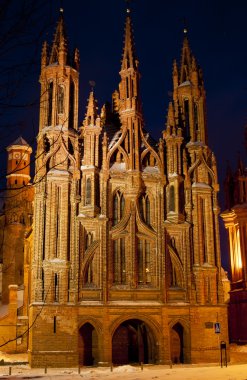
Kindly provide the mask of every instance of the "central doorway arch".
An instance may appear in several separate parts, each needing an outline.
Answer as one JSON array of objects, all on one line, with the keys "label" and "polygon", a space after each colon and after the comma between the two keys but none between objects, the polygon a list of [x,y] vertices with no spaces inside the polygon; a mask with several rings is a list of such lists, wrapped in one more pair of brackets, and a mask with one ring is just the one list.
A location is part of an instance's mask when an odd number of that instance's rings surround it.
[{"label": "central doorway arch", "polygon": [[148,326],[141,320],[137,319],[130,319],[120,324],[114,333],[112,340],[112,363],[118,365],[122,365],[132,363],[154,363],[156,356],[156,346],[154,337],[152,332]]}]

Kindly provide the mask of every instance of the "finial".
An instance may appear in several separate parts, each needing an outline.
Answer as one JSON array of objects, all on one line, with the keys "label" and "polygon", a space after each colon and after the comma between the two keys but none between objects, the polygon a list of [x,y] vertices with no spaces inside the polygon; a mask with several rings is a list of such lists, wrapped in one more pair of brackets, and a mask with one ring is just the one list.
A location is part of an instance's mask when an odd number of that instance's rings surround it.
[{"label": "finial", "polygon": [[94,88],[96,85],[95,81],[91,80],[90,79],[89,84],[91,87],[91,91],[94,92]]},{"label": "finial", "polygon": [[126,12],[128,14],[132,13],[131,12],[131,4],[132,0],[125,0],[127,5]]},{"label": "finial", "polygon": [[186,35],[187,35],[188,31],[187,24],[187,19],[185,18],[183,18],[183,34]]},{"label": "finial", "polygon": [[60,0],[60,14],[63,14],[64,11],[63,6],[63,0]]}]

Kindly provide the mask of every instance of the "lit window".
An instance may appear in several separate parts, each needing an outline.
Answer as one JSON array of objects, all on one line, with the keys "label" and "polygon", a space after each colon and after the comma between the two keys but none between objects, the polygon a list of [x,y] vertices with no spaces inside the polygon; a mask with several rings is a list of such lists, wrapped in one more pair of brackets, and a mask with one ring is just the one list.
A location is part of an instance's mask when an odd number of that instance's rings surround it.
[{"label": "lit window", "polygon": [[113,282],[116,284],[125,284],[126,282],[126,275],[125,254],[125,241],[122,237],[121,239],[115,240],[114,239],[113,246]]},{"label": "lit window", "polygon": [[141,284],[147,284],[151,283],[150,261],[150,244],[148,241],[144,240],[138,239],[138,255],[137,259],[138,267],[138,283]]}]

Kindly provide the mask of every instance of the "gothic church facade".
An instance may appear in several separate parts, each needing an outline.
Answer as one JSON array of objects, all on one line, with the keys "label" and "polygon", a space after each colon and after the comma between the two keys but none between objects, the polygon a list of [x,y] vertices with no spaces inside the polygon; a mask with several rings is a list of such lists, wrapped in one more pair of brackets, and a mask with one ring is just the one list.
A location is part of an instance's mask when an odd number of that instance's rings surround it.
[{"label": "gothic church facade", "polygon": [[112,98],[112,107],[104,104],[99,115],[94,91],[90,92],[86,114],[82,125],[78,125],[79,51],[75,50],[71,61],[69,56],[63,16],[61,11],[51,48],[44,42],[42,53],[40,81],[41,85],[40,120],[37,141],[33,227],[25,238],[25,297],[29,318],[29,359],[32,366],[59,366],[127,364],[132,362],[155,363],[190,363],[218,361],[220,337],[215,333],[214,325],[217,321],[221,325],[220,339],[228,342],[227,306],[224,302],[220,255],[217,194],[219,190],[215,157],[208,146],[205,112],[205,93],[202,73],[190,49],[187,34],[184,35],[180,65],[173,64],[173,99],[169,105],[166,127],[157,144],[144,128],[139,86],[140,76],[134,45],[133,32],[130,11],[126,17],[123,54],[120,71],[120,83]]}]

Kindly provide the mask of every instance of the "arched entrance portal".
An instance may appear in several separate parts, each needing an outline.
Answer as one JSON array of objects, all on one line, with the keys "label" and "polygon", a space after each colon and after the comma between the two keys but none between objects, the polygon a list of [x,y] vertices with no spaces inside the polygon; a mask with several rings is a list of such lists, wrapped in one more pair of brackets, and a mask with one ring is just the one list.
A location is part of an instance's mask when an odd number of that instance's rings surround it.
[{"label": "arched entrance portal", "polygon": [[122,323],[116,330],[113,336],[112,341],[112,360],[113,364],[123,365],[130,363],[154,363],[156,356],[156,347],[154,337],[150,329],[143,321],[136,319],[131,319]]},{"label": "arched entrance portal", "polygon": [[171,346],[171,359],[172,363],[176,364],[177,363],[184,363],[183,346],[183,328],[181,324],[180,323],[176,323],[171,330],[171,337],[170,342]]},{"label": "arched entrance portal", "polygon": [[89,323],[85,323],[79,330],[79,340],[78,344],[79,360],[79,364],[82,365],[87,366],[91,366],[97,363],[98,363],[98,338],[97,333],[94,327]]}]

